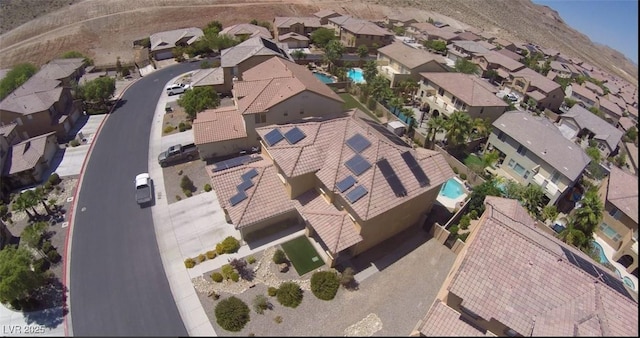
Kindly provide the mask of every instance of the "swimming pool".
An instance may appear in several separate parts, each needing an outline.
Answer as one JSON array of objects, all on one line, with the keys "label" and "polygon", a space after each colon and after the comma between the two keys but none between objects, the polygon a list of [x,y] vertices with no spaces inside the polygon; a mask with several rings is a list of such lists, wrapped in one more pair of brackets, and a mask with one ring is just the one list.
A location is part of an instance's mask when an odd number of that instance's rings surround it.
[{"label": "swimming pool", "polygon": [[348,77],[355,83],[365,83],[366,81],[364,80],[363,73],[362,69],[358,68],[350,68],[348,72]]},{"label": "swimming pool", "polygon": [[333,83],[335,82],[333,78],[329,76],[322,73],[314,73],[314,76],[324,83]]},{"label": "swimming pool", "polygon": [[465,194],[465,190],[462,184],[455,178],[451,178],[442,185],[439,195],[444,196],[451,199],[457,199]]},{"label": "swimming pool", "polygon": [[[606,256],[602,247],[597,241],[593,240],[592,242],[593,246],[597,252],[599,257],[600,263],[604,264],[606,263],[610,264],[610,262]],[[624,283],[625,284],[632,289],[635,290],[635,285],[633,281],[630,277],[626,276],[623,277],[618,269],[616,269],[615,272],[618,277],[621,278]]]}]

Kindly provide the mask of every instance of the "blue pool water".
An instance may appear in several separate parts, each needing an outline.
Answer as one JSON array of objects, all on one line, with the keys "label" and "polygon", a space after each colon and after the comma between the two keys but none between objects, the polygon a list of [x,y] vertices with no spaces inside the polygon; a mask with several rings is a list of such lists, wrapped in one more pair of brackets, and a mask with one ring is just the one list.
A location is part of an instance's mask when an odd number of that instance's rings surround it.
[{"label": "blue pool water", "polygon": [[348,72],[348,77],[355,83],[365,83],[366,81],[364,80],[363,73],[362,69],[358,68],[350,68]]},{"label": "blue pool water", "polygon": [[447,197],[452,199],[456,199],[465,194],[464,188],[455,178],[451,178],[442,185],[439,195]]},{"label": "blue pool water", "polygon": [[[598,253],[600,263],[610,263],[606,256],[605,257],[604,251],[601,245],[594,240],[595,241],[592,241],[593,246]],[[622,278],[622,280],[626,285],[635,290],[635,286],[633,280],[632,280],[627,276],[622,277],[621,272],[616,269],[615,271],[616,275],[620,278]]]},{"label": "blue pool water", "polygon": [[314,73],[314,76],[320,80],[324,83],[333,83],[335,82],[333,78],[324,74],[320,73]]},{"label": "blue pool water", "polygon": [[627,276],[626,276],[624,277],[623,278],[623,282],[632,289],[636,290],[635,289],[635,286],[632,280]]}]

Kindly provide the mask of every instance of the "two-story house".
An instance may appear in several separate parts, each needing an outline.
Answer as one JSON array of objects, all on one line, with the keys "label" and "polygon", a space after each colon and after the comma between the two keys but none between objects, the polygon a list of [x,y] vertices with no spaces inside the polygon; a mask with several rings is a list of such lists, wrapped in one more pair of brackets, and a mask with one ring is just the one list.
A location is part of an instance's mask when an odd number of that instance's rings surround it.
[{"label": "two-story house", "polygon": [[471,61],[479,66],[482,71],[481,77],[488,77],[488,71],[492,70],[496,72],[497,76],[494,81],[498,83],[502,83],[505,80],[509,79],[509,74],[517,71],[523,69],[525,65],[506,56],[496,51],[490,51],[485,53],[480,53],[473,55]]},{"label": "two-story house", "polygon": [[426,314],[417,324],[410,336],[505,336],[509,337],[568,336],[638,336],[638,304],[623,285],[619,277],[596,263],[586,254],[560,241],[540,228],[517,201],[487,195],[484,202],[485,210],[476,224],[471,226],[471,232]]},{"label": "two-story house", "polygon": [[1,177],[4,185],[8,185],[9,189],[11,190],[41,182],[46,171],[49,167],[58,149],[58,145],[54,131],[37,136],[33,137],[15,144],[9,147],[2,172]]},{"label": "two-story house", "polygon": [[421,49],[417,49],[400,42],[393,43],[378,49],[377,62],[379,75],[380,74],[389,79],[392,87],[396,87],[400,82],[409,79],[419,81],[421,78],[420,72],[448,72],[447,66],[444,66],[445,62],[442,56]]},{"label": "two-story house", "polygon": [[193,124],[195,142],[202,158],[207,159],[237,153],[243,150],[259,145],[259,139],[255,129],[262,126],[293,122],[304,118],[325,116],[340,113],[344,102],[334,91],[319,80],[305,67],[272,55],[271,58],[243,72],[242,78],[234,82],[233,89],[234,106],[208,110],[198,114]]},{"label": "two-story house", "polygon": [[564,78],[568,79],[570,78],[574,78],[580,75],[580,73],[572,64],[563,62],[555,61],[551,61],[550,66],[551,70],[555,72],[559,78]]},{"label": "two-story house", "polygon": [[314,31],[322,27],[321,23],[320,18],[314,16],[309,17],[275,17],[273,22],[274,32],[274,37],[277,41],[280,36],[289,33],[293,32],[301,35],[309,37]]},{"label": "two-story house", "polygon": [[547,205],[554,205],[562,198],[571,192],[582,176],[584,170],[591,160],[583,149],[578,145],[564,137],[559,129],[544,116],[534,116],[525,112],[513,111],[504,113],[492,124],[493,128],[487,143],[487,149],[498,151],[500,158],[496,174],[515,181],[523,185],[536,184],[540,186],[545,194]]},{"label": "two-story house", "polygon": [[475,75],[451,72],[446,73],[419,73],[422,77],[418,91],[418,95],[422,103],[423,109],[435,116],[442,116],[446,118],[451,115],[454,111],[462,111],[467,113],[473,118],[480,118],[489,120],[491,122],[495,120],[507,110],[508,104],[496,96],[498,89]]},{"label": "two-story house", "polygon": [[62,86],[66,87],[70,87],[75,83],[77,83],[84,73],[85,68],[87,65],[83,58],[70,58],[68,59],[55,59],[42,66],[35,76],[45,79],[60,81]]},{"label": "two-story house", "polygon": [[473,55],[480,54],[488,53],[490,50],[478,42],[474,41],[460,40],[456,40],[447,46],[447,57],[454,62],[460,59],[465,59],[470,60]]},{"label": "two-story house", "polygon": [[262,154],[253,157],[259,160],[227,169],[228,163],[210,166],[207,171],[212,173],[212,184],[227,218],[248,242],[260,238],[260,233],[268,233],[269,228],[283,229],[283,224],[304,225],[307,236],[318,242],[325,252],[328,266],[334,266],[371,248],[413,225],[423,221],[429,213],[442,184],[454,175],[441,153],[425,149],[415,149],[398,143],[391,133],[362,117],[360,112],[352,112],[343,117],[283,125],[274,125],[257,129],[262,145]]},{"label": "two-story house", "polygon": [[202,29],[195,27],[189,27],[191,28],[186,28],[160,32],[155,33],[150,35],[150,55],[153,59],[158,60],[170,59],[174,57],[173,53],[173,49],[178,46],[188,46],[192,44],[205,34]]},{"label": "two-story house", "polygon": [[630,174],[612,165],[609,176],[602,183],[599,188],[599,194],[604,206],[604,210],[602,222],[596,230],[597,235],[615,250],[612,258],[619,263],[623,265],[626,271],[638,277],[638,177]]},{"label": "two-story house", "polygon": [[330,18],[342,16],[342,15],[332,10],[325,9],[317,12],[312,15],[316,17],[320,20],[320,25],[327,25],[329,24],[329,20]]},{"label": "two-story house", "polygon": [[448,44],[456,38],[459,32],[459,31],[449,26],[439,28],[430,23],[426,22],[420,22],[418,23],[412,23],[407,29],[406,34],[409,36],[421,41],[434,40],[440,40],[444,41]]},{"label": "two-story house", "polygon": [[548,109],[557,113],[564,100],[564,94],[561,85],[551,80],[529,68],[524,68],[510,74],[509,79],[504,85],[522,94],[523,102],[528,102],[530,98],[535,101],[535,106],[540,109]]},{"label": "two-story house", "polygon": [[623,115],[623,113],[619,106],[614,103],[605,97],[600,96],[598,99],[598,103],[597,108],[604,114],[604,118],[610,123],[615,126],[617,126],[619,120]]},{"label": "two-story house", "polygon": [[347,51],[355,51],[359,46],[364,45],[368,47],[372,51],[392,43],[394,34],[388,30],[381,27],[367,20],[359,19],[347,15],[343,16],[335,17],[329,19],[329,26],[333,28],[337,33],[342,44],[346,47]]},{"label": "two-story house", "polygon": [[623,132],[581,106],[576,104],[567,113],[559,115],[558,127],[566,138],[579,144],[584,148],[588,147],[590,141],[596,143],[596,147],[600,152],[603,159],[608,158],[610,154],[615,153],[623,134]]},{"label": "two-story house", "polygon": [[596,95],[591,91],[585,87],[580,85],[576,83],[574,83],[566,87],[566,96],[574,100],[575,100],[586,108],[590,108],[596,105],[598,99]]},{"label": "two-story house", "polygon": [[218,33],[221,35],[228,35],[243,41],[249,38],[256,36],[260,36],[268,39],[272,39],[272,35],[270,31],[265,27],[247,23],[239,23],[241,24],[232,25],[225,28]]},{"label": "two-story house", "polygon": [[385,26],[389,28],[400,27],[406,27],[419,22],[415,18],[408,15],[407,15],[391,14],[393,15],[385,16],[384,21]]}]

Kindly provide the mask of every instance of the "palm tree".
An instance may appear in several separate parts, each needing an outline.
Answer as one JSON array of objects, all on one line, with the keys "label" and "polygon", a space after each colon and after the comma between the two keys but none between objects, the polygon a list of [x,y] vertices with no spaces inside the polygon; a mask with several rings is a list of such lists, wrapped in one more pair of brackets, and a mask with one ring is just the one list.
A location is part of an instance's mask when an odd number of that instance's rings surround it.
[{"label": "palm tree", "polygon": [[569,219],[567,227],[558,234],[558,238],[564,242],[578,248],[582,248],[589,247],[589,242],[588,238],[582,231],[575,227],[573,219]]},{"label": "palm tree", "polygon": [[427,139],[429,143],[429,148],[433,150],[433,145],[435,144],[435,140],[437,133],[443,132],[445,129],[445,120],[440,116],[433,116],[428,120],[427,125],[428,128]]},{"label": "palm tree", "polygon": [[369,55],[369,50],[367,46],[366,45],[362,45],[358,47],[356,52],[359,58],[359,67],[362,67],[363,61],[363,59]]},{"label": "palm tree", "polygon": [[337,67],[335,70],[335,75],[338,79],[339,82],[347,81],[348,77],[347,68],[343,67]]},{"label": "palm tree", "polygon": [[375,100],[379,102],[384,99],[389,98],[392,94],[391,90],[389,86],[389,81],[382,76],[378,75],[368,84],[370,94]]},{"label": "palm tree", "polygon": [[366,62],[365,63],[363,67],[363,77],[367,84],[368,83],[372,82],[374,79],[378,74],[377,65],[376,61],[371,60]]},{"label": "palm tree", "polygon": [[454,147],[465,144],[472,130],[473,126],[470,116],[466,113],[459,111],[455,111],[449,118],[445,123],[446,135],[446,140]]},{"label": "palm tree", "polygon": [[523,205],[527,210],[530,214],[538,218],[540,214],[539,207],[542,203],[544,195],[542,188],[536,184],[530,184],[522,191],[522,199]]},{"label": "palm tree", "polygon": [[305,59],[306,57],[306,53],[299,49],[295,49],[290,55],[294,57],[294,59],[298,60]]},{"label": "palm tree", "polygon": [[406,96],[403,98],[412,100],[419,86],[418,82],[413,79],[409,78],[400,82],[399,87],[404,94]]},{"label": "palm tree", "polygon": [[16,211],[24,211],[27,215],[29,220],[33,220],[37,212],[34,211],[35,214],[33,214],[28,210],[33,207],[30,201],[23,192],[21,194],[17,196],[12,205],[12,209]]},{"label": "palm tree", "polygon": [[602,219],[604,207],[597,194],[597,190],[590,190],[586,192],[584,197],[581,202],[581,207],[576,210],[574,216],[576,227],[584,232],[586,236],[591,236],[600,223]]},{"label": "palm tree", "polygon": [[34,192],[34,198],[40,202],[41,202],[47,214],[47,215],[51,214],[51,210],[49,208],[46,203],[47,195],[49,194],[47,194],[42,186],[36,188],[33,192]]},{"label": "palm tree", "polygon": [[344,52],[344,47],[340,41],[336,40],[332,40],[326,45],[324,59],[329,63],[329,69],[330,73],[334,66],[337,61],[341,59]]},{"label": "palm tree", "polygon": [[479,138],[487,137],[491,132],[492,128],[491,121],[490,123],[488,119],[479,118],[475,118],[473,121],[473,131],[477,134]]},{"label": "palm tree", "polygon": [[397,112],[398,111],[402,108],[403,104],[403,103],[402,99],[396,96],[395,96],[390,99],[388,105],[392,108]]}]

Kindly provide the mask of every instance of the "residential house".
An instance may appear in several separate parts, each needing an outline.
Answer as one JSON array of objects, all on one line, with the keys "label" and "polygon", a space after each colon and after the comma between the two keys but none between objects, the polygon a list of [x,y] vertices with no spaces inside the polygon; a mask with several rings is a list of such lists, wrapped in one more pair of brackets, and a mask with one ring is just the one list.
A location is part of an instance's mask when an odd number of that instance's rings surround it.
[{"label": "residential house", "polygon": [[607,82],[602,85],[605,87],[610,91],[608,92],[616,95],[620,93],[621,89],[613,83],[612,83]]},{"label": "residential house", "polygon": [[509,74],[517,71],[523,69],[525,65],[506,56],[496,51],[491,51],[484,53],[480,53],[473,55],[471,61],[479,66],[482,71],[481,77],[489,77],[487,71],[494,70],[497,76],[492,80],[498,83],[501,83],[505,80],[509,80]]},{"label": "residential house", "polygon": [[155,33],[150,35],[150,56],[156,60],[161,60],[173,58],[173,49],[178,46],[186,47],[192,44],[204,35],[202,29],[195,27],[179,29]]},{"label": "residential house", "polygon": [[25,139],[51,132],[56,132],[56,136],[60,139],[65,137],[81,113],[81,106],[79,101],[74,102],[70,87],[63,87],[61,81],[47,79],[32,75],[24,84],[17,88],[3,100],[0,103],[0,125],[16,123],[16,129],[21,138]]},{"label": "residential house", "polygon": [[454,111],[462,111],[467,113],[473,118],[482,118],[493,122],[507,110],[508,104],[496,96],[498,89],[487,82],[474,75],[468,74],[449,72],[451,73],[419,73],[422,77],[418,91],[423,108],[434,116],[442,116],[446,118],[450,116]]},{"label": "residential house", "polygon": [[623,265],[627,272],[638,277],[638,177],[630,174],[612,165],[609,176],[602,183],[599,188],[599,195],[604,205],[604,209],[602,222],[596,230],[596,235],[615,250],[612,259]]},{"label": "residential house", "polygon": [[598,85],[594,83],[589,81],[585,81],[583,84],[583,86],[591,91],[595,94],[599,96],[604,96],[604,92],[602,88]]},{"label": "residential house", "polygon": [[406,33],[409,36],[421,41],[434,40],[440,40],[444,41],[448,44],[456,38],[459,32],[449,26],[439,28],[430,23],[426,22],[420,22],[418,23],[414,23],[409,26]]},{"label": "residential house", "polygon": [[470,60],[473,55],[487,53],[491,51],[479,43],[475,41],[468,41],[462,40],[460,41],[454,41],[447,46],[448,52],[446,57],[455,62],[458,59],[465,59]]},{"label": "residential house", "polygon": [[243,72],[275,56],[288,60],[293,61],[292,57],[288,54],[288,48],[285,44],[277,43],[272,40],[259,36],[255,36],[233,47],[221,51],[221,65],[224,75],[224,88],[223,92],[230,92],[232,88],[234,79],[242,79]]},{"label": "residential house", "polygon": [[504,49],[497,50],[496,52],[508,57],[513,60],[519,62],[521,61],[523,57],[519,54],[510,50],[506,49],[502,48]]},{"label": "residential house", "polygon": [[193,123],[195,143],[202,158],[207,159],[233,154],[259,145],[259,140],[255,128],[268,125],[287,123],[309,117],[321,117],[342,112],[343,101],[336,93],[317,78],[305,67],[272,55],[271,58],[243,72],[242,78],[233,83],[234,106],[209,110],[199,113]]},{"label": "residential house", "polygon": [[321,10],[313,14],[316,17],[320,19],[320,24],[323,25],[328,25],[329,21],[330,18],[342,16],[342,15],[332,10],[330,10],[324,9],[326,10]]},{"label": "residential house", "polygon": [[485,211],[472,229],[439,291],[424,318],[419,321],[410,336],[629,336],[638,336],[638,304],[625,288],[620,278],[593,261],[588,255],[560,241],[542,229],[516,200],[487,196],[484,201]]},{"label": "residential house", "polygon": [[593,92],[589,90],[584,86],[582,86],[576,83],[574,83],[566,87],[566,96],[577,101],[582,104],[586,108],[590,108],[596,105],[598,98]]},{"label": "residential house", "polygon": [[574,66],[569,63],[567,63],[556,61],[551,61],[550,66],[551,70],[555,72],[559,78],[574,78],[580,75],[580,73]]},{"label": "residential house", "polygon": [[192,88],[201,87],[212,87],[217,93],[226,94],[231,94],[230,88],[225,85],[224,69],[220,67],[213,68],[199,69],[193,72],[191,76],[191,82],[190,84]]},{"label": "residential house", "polygon": [[392,43],[394,39],[394,34],[390,31],[379,26],[369,21],[361,19],[357,19],[346,16],[341,17],[336,17],[329,19],[330,24],[334,26],[338,26],[339,37],[341,42],[349,52],[353,52],[359,47],[363,45],[368,47],[372,51]]},{"label": "residential house", "polygon": [[576,104],[566,113],[559,115],[558,127],[566,138],[580,144],[585,148],[589,146],[589,142],[596,142],[595,146],[600,152],[603,159],[608,158],[611,154],[616,153],[618,146],[623,134],[623,132],[581,106]]},{"label": "residential house", "polygon": [[[12,124],[0,125],[0,176],[3,171],[6,162],[9,154],[10,148],[14,145],[20,142],[21,140],[16,130],[16,123],[10,123]],[[8,183],[0,177],[0,195],[0,199],[5,199],[9,196],[11,189]]]},{"label": "residential house", "polygon": [[278,42],[287,45],[289,49],[302,48],[308,48],[309,46],[310,38],[307,37],[294,32],[290,32],[285,34],[278,37]]},{"label": "residential house", "polygon": [[498,46],[502,51],[502,49],[510,51],[516,54],[517,50],[517,49],[516,45],[512,42],[502,38],[496,38],[488,42]]},{"label": "residential house", "polygon": [[411,25],[412,24],[418,23],[418,20],[410,16],[406,15],[400,15],[395,14],[395,15],[384,16],[384,23],[386,27],[392,29],[396,27],[407,27]]},{"label": "residential house", "polygon": [[560,52],[552,48],[547,48],[539,46],[538,45],[538,49],[545,57],[545,59],[551,60],[555,60],[560,54]]},{"label": "residential house", "polygon": [[378,49],[377,63],[378,65],[378,73],[390,80],[391,87],[395,87],[401,82],[408,79],[414,79],[417,83],[421,78],[420,72],[446,72],[449,70],[444,65],[444,59],[442,56],[420,49],[413,48],[401,42],[395,42],[384,47]]},{"label": "residential house", "polygon": [[261,233],[269,233],[269,228],[283,229],[283,224],[302,224],[306,229],[307,236],[320,244],[327,257],[326,265],[332,266],[374,247],[411,226],[422,223],[429,213],[443,183],[454,175],[441,153],[421,148],[414,149],[402,143],[389,131],[361,116],[362,112],[352,111],[345,117],[257,128],[262,146],[261,160],[225,170],[218,170],[227,166],[211,166],[212,184],[227,218],[240,232],[244,240],[250,242],[261,237]]},{"label": "residential house", "polygon": [[3,184],[7,184],[11,190],[41,182],[45,173],[58,149],[58,145],[55,133],[51,132],[45,134],[39,135],[13,145],[9,148],[2,171],[2,176]]},{"label": "residential house", "polygon": [[487,143],[487,150],[497,150],[500,156],[497,174],[506,178],[511,179],[523,185],[536,184],[540,186],[545,194],[547,205],[554,205],[562,198],[569,195],[582,176],[583,171],[590,162],[590,158],[580,146],[565,138],[559,129],[544,116],[534,116],[525,112],[513,111],[502,114],[493,124],[493,128]]},{"label": "residential house", "polygon": [[627,105],[625,110],[628,114],[628,117],[637,123],[638,123],[638,109],[630,105]]},{"label": "residential house", "polygon": [[224,28],[219,34],[227,35],[243,40],[256,36],[260,36],[268,39],[272,39],[272,35],[270,31],[265,27],[252,24],[245,23],[241,23]]},{"label": "residential house", "polygon": [[84,73],[86,63],[83,58],[71,58],[67,59],[55,59],[42,66],[38,72],[34,76],[50,80],[56,80],[61,81],[62,86],[71,87],[73,83],[78,83],[79,80]]},{"label": "residential house", "polygon": [[453,40],[466,41],[474,41],[476,42],[483,41],[483,38],[480,36],[468,31],[464,31],[464,32],[459,33],[455,39]]},{"label": "residential house", "polygon": [[523,95],[523,102],[528,102],[529,99],[534,99],[536,108],[543,109],[548,109],[552,111],[557,112],[564,100],[564,92],[559,84],[551,80],[529,68],[525,68],[510,74],[509,80],[504,85]]},{"label": "residential house", "polygon": [[275,17],[273,22],[274,32],[274,36],[277,41],[281,35],[283,35],[292,32],[305,36],[309,37],[314,31],[322,27],[320,20],[320,18],[314,16],[312,17]]},{"label": "residential house", "polygon": [[614,103],[605,97],[598,97],[598,103],[597,107],[604,115],[604,119],[613,125],[617,126],[619,120],[623,115],[623,113],[619,106]]}]

